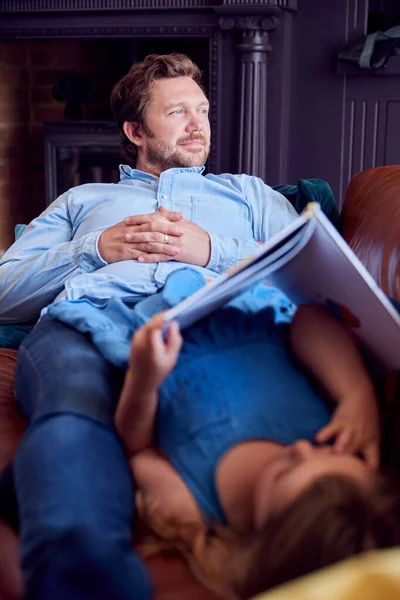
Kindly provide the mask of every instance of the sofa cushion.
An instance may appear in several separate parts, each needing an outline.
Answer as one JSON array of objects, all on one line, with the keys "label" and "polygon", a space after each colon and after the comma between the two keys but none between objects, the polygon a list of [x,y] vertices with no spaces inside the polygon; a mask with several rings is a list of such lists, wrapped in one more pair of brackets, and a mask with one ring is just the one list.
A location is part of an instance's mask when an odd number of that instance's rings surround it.
[{"label": "sofa cushion", "polygon": [[19,442],[26,427],[26,422],[21,413],[17,408],[14,398],[14,376],[17,354],[17,350],[0,348],[0,469],[11,460],[17,448]]}]

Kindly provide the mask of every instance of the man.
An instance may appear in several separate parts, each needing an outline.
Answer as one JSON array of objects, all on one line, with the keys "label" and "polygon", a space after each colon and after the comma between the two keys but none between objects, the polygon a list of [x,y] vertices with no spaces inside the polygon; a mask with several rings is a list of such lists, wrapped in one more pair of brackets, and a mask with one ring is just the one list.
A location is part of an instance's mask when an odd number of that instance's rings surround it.
[{"label": "man", "polygon": [[[175,54],[167,56],[150,56],[137,65],[115,86],[111,100],[127,164],[121,167],[121,184],[88,184],[67,191],[30,224],[21,239],[10,248],[0,263],[0,321],[10,323],[42,318],[20,348],[16,373],[16,399],[31,422],[12,467],[20,515],[23,571],[28,598],[89,598],[138,599],[151,597],[151,586],[139,560],[130,550],[133,488],[128,465],[113,426],[113,415],[122,385],[122,372],[108,361],[94,344],[98,331],[95,319],[85,317],[82,306],[101,311],[116,300],[129,307],[161,289],[170,273],[189,264],[210,279],[255,251],[258,242],[267,240],[295,217],[295,212],[285,198],[254,177],[243,175],[202,175],[210,146],[209,104],[201,86],[199,69],[186,56]],[[65,309],[72,320],[52,317],[53,307]]]}]

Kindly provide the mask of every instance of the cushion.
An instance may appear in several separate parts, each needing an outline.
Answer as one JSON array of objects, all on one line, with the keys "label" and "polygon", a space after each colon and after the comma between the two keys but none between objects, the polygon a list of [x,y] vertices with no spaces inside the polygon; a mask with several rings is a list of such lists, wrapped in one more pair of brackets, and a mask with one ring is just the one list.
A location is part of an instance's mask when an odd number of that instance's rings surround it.
[{"label": "cushion", "polygon": [[[32,329],[34,324],[29,323],[25,324],[14,324],[0,325],[0,348],[18,348],[19,346]],[[27,226],[26,224],[17,224],[14,229],[15,235],[15,240],[18,240],[25,230]]]},{"label": "cushion", "polygon": [[321,206],[323,212],[337,229],[339,228],[339,215],[334,195],[330,186],[326,181],[319,179],[299,179],[297,185],[279,185],[272,188],[284,195],[287,199],[294,207],[299,214],[303,211],[308,203],[313,202],[318,202]]},{"label": "cushion", "polygon": [[290,582],[258,596],[254,600],[356,600],[379,600],[385,598],[385,600],[397,600],[400,596],[400,548],[383,550],[367,553],[347,559],[337,564],[323,569],[309,575]]}]

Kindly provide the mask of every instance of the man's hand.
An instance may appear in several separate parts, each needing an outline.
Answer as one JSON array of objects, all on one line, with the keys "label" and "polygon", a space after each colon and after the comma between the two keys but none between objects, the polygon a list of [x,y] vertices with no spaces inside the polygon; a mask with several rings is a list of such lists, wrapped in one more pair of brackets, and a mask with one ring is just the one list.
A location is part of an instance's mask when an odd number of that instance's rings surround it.
[{"label": "man's hand", "polygon": [[[162,262],[177,258],[181,254],[182,248],[175,243],[183,236],[184,232],[182,225],[183,214],[179,212],[168,212],[168,218],[160,213],[132,216],[102,232],[99,239],[98,248],[101,257],[108,263],[135,259],[141,262]],[[146,260],[141,260],[141,257],[146,257]]]},{"label": "man's hand", "polygon": [[380,432],[380,423],[378,405],[376,399],[373,395],[370,395],[361,397],[357,396],[345,398],[340,401],[329,423],[317,433],[316,441],[322,444],[327,442],[331,439],[335,438],[333,446],[334,451],[343,452],[360,453],[370,467],[377,468],[379,464]]},{"label": "man's hand", "polygon": [[[172,260],[205,267],[209,263],[211,252],[211,243],[209,234],[196,224],[189,220],[182,220],[177,224],[179,230],[184,231],[178,238],[172,234],[169,239],[169,243],[180,249],[180,253],[174,256]],[[161,206],[159,209],[159,215],[171,221],[175,218],[176,212],[171,212]],[[152,254],[143,254],[139,257],[140,262],[155,262],[152,258]],[[135,241],[141,241],[145,239],[141,233],[135,236]],[[149,252],[153,252],[153,246],[151,242],[148,244]]]}]

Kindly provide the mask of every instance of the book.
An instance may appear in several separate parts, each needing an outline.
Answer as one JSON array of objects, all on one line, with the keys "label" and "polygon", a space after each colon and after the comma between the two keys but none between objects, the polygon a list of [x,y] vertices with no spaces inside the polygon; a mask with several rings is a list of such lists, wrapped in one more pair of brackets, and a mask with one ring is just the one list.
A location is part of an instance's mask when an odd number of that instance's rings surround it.
[{"label": "book", "polygon": [[267,242],[252,255],[166,312],[165,322],[177,321],[182,330],[204,317],[254,284],[265,281],[281,289],[295,305],[310,304],[321,304],[328,308],[350,327],[361,343],[388,370],[400,369],[400,315],[363,265],[322,211],[318,203],[310,203],[301,215]]}]

